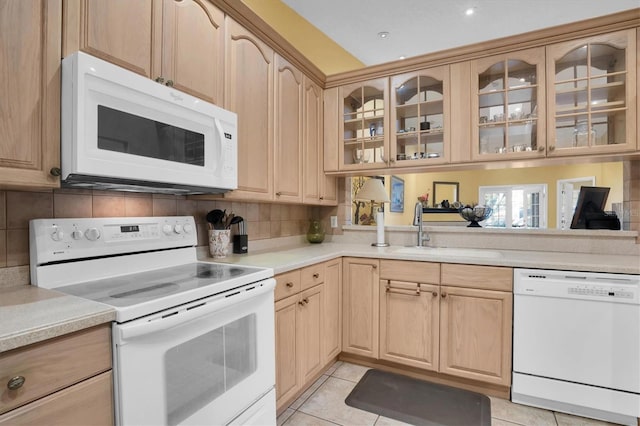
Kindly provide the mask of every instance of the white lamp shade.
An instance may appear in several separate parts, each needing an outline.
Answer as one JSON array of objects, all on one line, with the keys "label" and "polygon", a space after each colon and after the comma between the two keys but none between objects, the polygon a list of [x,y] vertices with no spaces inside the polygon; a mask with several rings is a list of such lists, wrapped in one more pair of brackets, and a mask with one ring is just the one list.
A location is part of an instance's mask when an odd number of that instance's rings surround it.
[{"label": "white lamp shade", "polygon": [[371,178],[373,179],[366,180],[363,185],[357,193],[354,200],[373,201],[379,203],[389,203],[390,201],[383,184],[381,180],[375,178]]}]

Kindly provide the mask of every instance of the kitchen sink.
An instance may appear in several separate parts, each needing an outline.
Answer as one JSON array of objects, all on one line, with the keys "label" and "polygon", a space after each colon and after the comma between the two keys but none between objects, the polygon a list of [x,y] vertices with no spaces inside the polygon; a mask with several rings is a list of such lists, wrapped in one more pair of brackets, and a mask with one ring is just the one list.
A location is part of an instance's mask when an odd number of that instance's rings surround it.
[{"label": "kitchen sink", "polygon": [[395,253],[402,254],[421,255],[439,257],[452,257],[475,258],[488,258],[495,259],[503,257],[500,252],[481,249],[463,248],[428,247],[423,247],[413,246],[411,247],[404,247],[394,250]]}]

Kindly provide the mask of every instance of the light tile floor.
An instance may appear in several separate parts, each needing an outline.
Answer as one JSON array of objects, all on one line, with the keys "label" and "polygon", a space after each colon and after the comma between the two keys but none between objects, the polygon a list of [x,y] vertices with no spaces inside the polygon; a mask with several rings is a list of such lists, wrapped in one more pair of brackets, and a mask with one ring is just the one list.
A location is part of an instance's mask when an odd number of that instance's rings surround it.
[{"label": "light tile floor", "polygon": [[[401,422],[351,407],[346,405],[344,401],[355,385],[369,368],[339,361],[328,370],[303,394],[286,409],[277,419],[277,426],[335,425],[352,426],[360,425],[391,426],[400,426],[406,424]],[[512,403],[506,400],[491,397],[492,426],[602,426],[611,424],[594,420]]]}]

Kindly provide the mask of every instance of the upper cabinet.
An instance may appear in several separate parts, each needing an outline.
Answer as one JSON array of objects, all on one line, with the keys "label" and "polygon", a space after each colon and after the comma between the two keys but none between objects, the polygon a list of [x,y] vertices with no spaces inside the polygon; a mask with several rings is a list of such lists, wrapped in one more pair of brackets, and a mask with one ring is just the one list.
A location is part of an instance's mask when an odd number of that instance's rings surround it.
[{"label": "upper cabinet", "polygon": [[64,52],[65,56],[77,50],[81,50],[167,85],[216,104],[222,104],[224,59],[224,13],[206,0],[112,0],[108,1],[66,0],[69,7],[65,7]]},{"label": "upper cabinet", "polygon": [[0,2],[0,66],[4,81],[0,103],[0,181],[3,187],[16,188],[26,187],[51,188],[59,186],[59,178],[54,176],[60,167],[60,75],[62,0],[42,0],[38,1],[9,0]]},{"label": "upper cabinet", "polygon": [[545,55],[544,48],[535,48],[471,61],[471,101],[472,145],[471,158],[475,161],[500,160],[512,158],[544,157],[546,149],[545,145],[544,116],[545,101],[544,92],[545,84],[544,77]]},{"label": "upper cabinet", "polygon": [[448,161],[449,151],[449,135],[450,121],[449,66],[443,66],[417,72],[391,77],[391,121],[390,163],[396,166],[443,163]]},{"label": "upper cabinet", "polygon": [[634,101],[636,94],[636,62],[637,51],[635,30],[626,30],[609,34],[547,46],[548,142],[549,155],[560,156],[631,151],[636,149],[636,105]]},{"label": "upper cabinet", "polygon": [[389,157],[389,138],[387,130],[388,116],[388,98],[389,86],[387,77],[348,85],[340,87],[338,97],[342,103],[342,116],[339,124],[340,128],[338,142],[341,146],[339,153],[339,170],[375,169],[387,166]]},{"label": "upper cabinet", "polygon": [[274,177],[273,154],[274,122],[273,118],[274,104],[274,53],[272,49],[231,18],[227,17],[226,22],[227,39],[225,85],[225,108],[238,114],[238,190],[227,193],[224,197],[257,200],[273,200]]},{"label": "upper cabinet", "polygon": [[303,75],[300,71],[279,55],[276,54],[275,87],[275,155],[274,159],[275,199],[281,201],[302,202],[302,155],[303,147],[302,143],[303,105]]}]

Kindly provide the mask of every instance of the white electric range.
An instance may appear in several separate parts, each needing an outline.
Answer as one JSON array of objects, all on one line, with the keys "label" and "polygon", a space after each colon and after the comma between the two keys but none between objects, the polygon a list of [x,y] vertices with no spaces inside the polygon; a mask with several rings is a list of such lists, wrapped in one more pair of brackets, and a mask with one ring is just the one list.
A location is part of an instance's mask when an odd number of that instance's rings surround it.
[{"label": "white electric range", "polygon": [[165,217],[58,219],[39,219],[30,221],[31,284],[113,306],[116,311],[116,321],[112,324],[116,421],[123,425],[232,424],[275,424],[275,369],[273,291],[275,284],[272,269],[217,263],[199,262],[196,255],[197,235],[193,217]]}]

